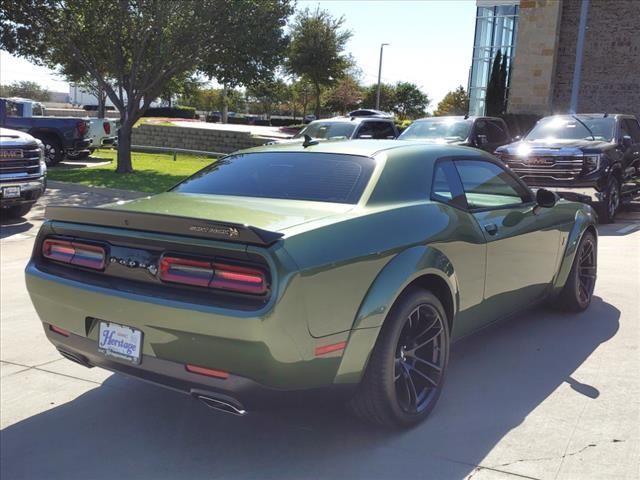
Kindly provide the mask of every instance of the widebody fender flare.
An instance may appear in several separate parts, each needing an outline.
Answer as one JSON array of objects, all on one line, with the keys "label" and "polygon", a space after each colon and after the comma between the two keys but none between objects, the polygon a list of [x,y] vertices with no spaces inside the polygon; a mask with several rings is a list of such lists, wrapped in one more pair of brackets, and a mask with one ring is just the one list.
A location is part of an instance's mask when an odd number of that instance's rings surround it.
[{"label": "widebody fender flare", "polygon": [[585,208],[576,211],[574,224],[567,238],[565,248],[560,261],[560,266],[553,283],[553,291],[557,294],[564,288],[571,270],[579,243],[587,229],[591,229],[597,237],[596,218],[592,208],[585,206]]},{"label": "widebody fender flare", "polygon": [[396,255],[380,272],[368,291],[358,311],[334,383],[357,383],[363,373],[382,326],[392,306],[405,289],[417,279],[426,275],[435,275],[447,284],[452,298],[454,317],[459,305],[459,294],[458,283],[452,263],[440,250],[427,246],[414,246]]}]

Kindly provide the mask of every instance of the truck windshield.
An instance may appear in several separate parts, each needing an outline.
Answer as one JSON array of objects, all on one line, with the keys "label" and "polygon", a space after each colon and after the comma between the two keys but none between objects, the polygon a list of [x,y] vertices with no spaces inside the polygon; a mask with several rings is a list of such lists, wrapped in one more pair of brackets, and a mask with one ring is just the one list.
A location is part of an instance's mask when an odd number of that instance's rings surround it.
[{"label": "truck windshield", "polygon": [[305,134],[315,139],[327,139],[343,137],[349,139],[355,130],[355,126],[353,123],[343,122],[321,122],[312,122],[295,136],[294,138],[302,138]]},{"label": "truck windshield", "polygon": [[371,158],[362,156],[308,152],[260,152],[232,155],[221,159],[190,177],[172,189],[172,191],[186,193],[221,195],[300,200],[354,204],[358,202],[369,180],[375,166],[375,161]]},{"label": "truck windshield", "polygon": [[464,140],[469,136],[471,125],[471,121],[460,119],[440,119],[419,120],[410,125],[399,137],[399,139],[442,139],[460,141]]},{"label": "truck windshield", "polygon": [[584,115],[568,116],[563,115],[548,117],[540,120],[526,137],[527,141],[560,139],[579,140],[592,140],[605,141],[609,142],[613,139],[615,130],[615,119],[611,117],[597,117]]}]

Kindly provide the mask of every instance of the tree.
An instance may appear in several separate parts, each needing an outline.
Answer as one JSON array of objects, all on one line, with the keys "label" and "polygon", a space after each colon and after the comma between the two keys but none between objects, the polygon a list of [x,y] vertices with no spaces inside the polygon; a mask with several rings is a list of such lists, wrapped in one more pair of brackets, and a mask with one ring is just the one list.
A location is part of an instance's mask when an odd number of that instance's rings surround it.
[{"label": "tree", "polygon": [[295,121],[296,104],[302,106],[302,114],[303,122],[307,114],[307,109],[312,93],[313,86],[309,80],[303,77],[294,82],[291,86],[291,94],[293,106],[293,116]]},{"label": "tree", "polygon": [[[264,40],[259,36],[246,34],[230,27],[238,24],[238,5],[248,4],[249,0],[122,0],[116,1],[84,0],[22,0],[18,2],[3,2],[0,11],[0,47],[12,53],[51,67],[60,68],[72,64],[78,64],[99,83],[120,113],[121,127],[119,131],[117,173],[132,172],[130,148],[133,125],[144,113],[152,101],[165,92],[171,81],[207,64],[204,59],[216,58],[212,51],[221,54],[221,65],[228,57],[230,48],[245,53],[248,44],[261,45]],[[269,18],[275,5],[288,5],[288,0],[263,0],[255,3],[256,11],[265,12]],[[278,30],[282,28],[285,16],[277,21]]]},{"label": "tree", "polygon": [[490,74],[490,78],[487,86],[485,103],[487,115],[499,115],[504,113],[506,97],[506,90],[507,70],[506,62],[502,62],[502,54],[500,50],[498,50],[494,58]]},{"label": "tree", "polygon": [[[391,112],[393,111],[396,103],[395,90],[395,86],[381,82],[380,89],[380,108],[382,111]],[[362,103],[362,107],[374,109],[376,104],[377,84],[373,84],[365,89],[364,96]]]},{"label": "tree", "polygon": [[[224,86],[223,92],[225,96],[234,88],[240,86],[247,87],[253,83],[260,83],[272,79],[276,68],[281,65],[290,39],[283,33],[287,18],[293,13],[293,8],[290,0],[224,0],[232,14],[219,16],[216,11],[211,17],[211,25],[206,28],[221,31],[221,37],[216,47],[207,49],[199,65],[199,70],[210,79],[215,78],[219,84]],[[223,122],[226,122],[227,107],[223,106]]]},{"label": "tree", "polygon": [[347,42],[352,35],[350,31],[343,29],[344,17],[335,18],[327,11],[317,8],[314,12],[307,8],[297,14],[291,27],[291,37],[286,64],[287,71],[293,75],[306,77],[313,85],[315,93],[315,116],[320,118],[321,96],[322,87],[331,86],[338,78],[342,78],[352,63],[344,53]]},{"label": "tree", "polygon": [[263,113],[269,120],[275,105],[285,101],[287,93],[287,85],[281,79],[265,79],[247,87],[246,94],[248,101],[257,103]]},{"label": "tree", "polygon": [[394,112],[403,120],[408,118],[411,119],[426,115],[425,112],[430,103],[429,97],[418,88],[415,84],[408,82],[398,82],[395,87],[395,101]]},{"label": "tree", "polygon": [[337,111],[344,115],[348,111],[358,107],[363,99],[363,89],[356,79],[351,76],[345,76],[337,81],[337,83],[327,92],[325,104],[330,111]]},{"label": "tree", "polygon": [[463,86],[459,86],[455,90],[448,92],[442,100],[438,104],[437,109],[432,113],[436,116],[451,115],[464,115],[469,113],[469,98]]},{"label": "tree", "polygon": [[197,91],[198,91],[203,83],[195,74],[195,72],[185,72],[184,74],[172,78],[165,86],[159,96],[164,101],[171,107],[174,99],[174,98],[192,95]]},{"label": "tree", "polygon": [[1,95],[3,96],[18,97],[26,98],[38,101],[48,101],[50,92],[35,82],[31,81],[18,81],[8,85],[2,86]]}]

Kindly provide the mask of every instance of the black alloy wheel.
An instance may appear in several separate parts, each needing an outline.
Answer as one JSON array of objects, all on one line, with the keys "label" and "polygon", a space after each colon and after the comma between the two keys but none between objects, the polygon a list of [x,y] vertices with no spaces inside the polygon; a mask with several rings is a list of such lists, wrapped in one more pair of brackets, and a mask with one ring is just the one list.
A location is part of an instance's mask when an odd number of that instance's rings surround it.
[{"label": "black alloy wheel", "polygon": [[449,324],[446,312],[439,298],[429,291],[418,287],[410,287],[402,294],[389,311],[370,356],[365,372],[349,405],[354,414],[367,422],[393,428],[413,426],[425,419],[433,409],[442,391],[449,354]]},{"label": "black alloy wheel", "polygon": [[595,286],[597,275],[597,242],[594,234],[590,232],[586,232],[583,236],[577,249],[571,271],[566,284],[558,300],[560,306],[571,311],[580,312],[586,310],[589,306],[591,302]]},{"label": "black alloy wheel", "polygon": [[428,408],[433,401],[441,381],[446,363],[446,327],[438,311],[430,304],[422,304],[415,308],[406,319],[405,324],[401,332],[396,351],[394,374],[394,380],[397,401],[402,411],[408,414],[417,414]]},{"label": "black alloy wheel", "polygon": [[605,197],[601,205],[599,212],[599,222],[605,224],[613,222],[621,202],[620,185],[617,179],[612,176],[609,180],[605,194]]}]

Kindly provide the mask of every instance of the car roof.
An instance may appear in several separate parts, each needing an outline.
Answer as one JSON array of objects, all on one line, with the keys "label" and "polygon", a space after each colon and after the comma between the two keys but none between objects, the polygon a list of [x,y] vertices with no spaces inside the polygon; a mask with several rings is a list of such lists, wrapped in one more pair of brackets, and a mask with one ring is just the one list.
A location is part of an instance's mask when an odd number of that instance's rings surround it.
[{"label": "car roof", "polygon": [[373,116],[356,116],[352,117],[345,116],[335,117],[323,119],[318,119],[309,123],[326,123],[330,122],[341,123],[352,123],[357,124],[362,123],[368,121],[384,121],[388,122],[393,123],[393,119],[389,117]]},{"label": "car roof", "polygon": [[423,142],[419,140],[411,141],[383,140],[364,139],[360,140],[347,140],[325,141],[305,147],[301,144],[276,144],[248,149],[240,151],[244,153],[275,152],[306,152],[353,155],[372,157],[379,153],[393,151],[400,154],[403,149],[407,153],[419,150],[439,157],[453,154],[466,155],[472,154],[477,155],[479,150],[466,147],[450,145],[442,145]]}]

